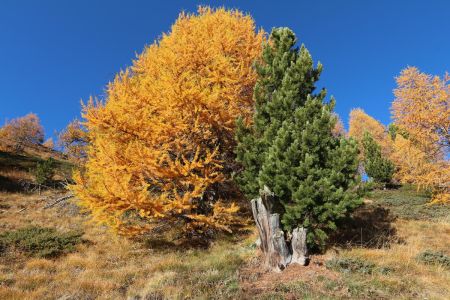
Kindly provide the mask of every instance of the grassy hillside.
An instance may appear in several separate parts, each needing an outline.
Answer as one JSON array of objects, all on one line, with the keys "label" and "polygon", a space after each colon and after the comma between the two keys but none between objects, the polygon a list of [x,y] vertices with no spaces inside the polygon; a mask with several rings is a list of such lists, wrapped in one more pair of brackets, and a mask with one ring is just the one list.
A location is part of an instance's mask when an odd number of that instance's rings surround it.
[{"label": "grassy hillside", "polygon": [[256,236],[252,231],[232,237],[221,237],[206,250],[164,240],[165,229],[155,236],[132,240],[114,236],[105,228],[87,222],[88,216],[80,211],[72,202],[65,201],[49,209],[43,208],[60,195],[47,192],[40,195],[0,192],[0,299],[253,299],[409,299],[413,298],[446,299],[450,298],[450,252],[450,207],[426,205],[428,198],[408,187],[396,190],[373,191],[364,205],[334,238],[334,245],[324,254],[314,256],[308,267],[292,266],[281,273],[266,273],[259,270],[259,254],[254,244]]},{"label": "grassy hillside", "polygon": [[64,159],[61,153],[49,150],[36,150],[26,149],[30,151],[22,153],[16,153],[0,151],[0,191],[18,192],[21,191],[23,192],[32,187],[34,179],[33,175],[33,171],[36,167],[37,163],[42,162],[49,157],[55,159],[55,184],[59,180],[70,178],[71,170],[73,166],[71,163]]}]

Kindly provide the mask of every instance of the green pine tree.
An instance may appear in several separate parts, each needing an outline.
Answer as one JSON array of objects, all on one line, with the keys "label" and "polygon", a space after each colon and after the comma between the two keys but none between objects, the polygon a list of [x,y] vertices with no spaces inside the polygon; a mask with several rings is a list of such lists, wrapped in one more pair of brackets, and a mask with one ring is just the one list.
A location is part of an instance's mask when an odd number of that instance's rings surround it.
[{"label": "green pine tree", "polygon": [[394,173],[395,167],[393,163],[387,158],[383,157],[381,152],[381,148],[375,141],[369,132],[365,132],[363,138],[362,142],[364,151],[364,168],[366,173],[368,177],[372,179],[378,183],[387,184],[391,182]]},{"label": "green pine tree", "polygon": [[287,232],[299,226],[308,228],[308,245],[323,245],[330,230],[336,229],[336,220],[345,216],[362,202],[356,191],[359,180],[357,173],[358,162],[357,158],[358,152],[356,143],[352,140],[333,136],[332,129],[337,120],[333,114],[334,100],[329,103],[324,102],[326,90],[315,93],[315,84],[319,79],[322,68],[320,63],[315,67],[308,51],[303,45],[299,48],[294,48],[296,41],[295,34],[288,28],[274,29],[270,37],[270,43],[265,46],[263,53],[263,61],[257,68],[259,78],[255,87],[255,112],[253,123],[246,126],[242,120],[238,120],[237,141],[237,160],[242,164],[243,170],[235,177],[243,192],[250,198],[257,196],[260,189],[265,185],[276,195],[273,205],[281,215],[282,225]]},{"label": "green pine tree", "polygon": [[35,180],[38,185],[44,185],[49,183],[53,177],[55,172],[55,160],[52,158],[48,158],[48,159],[41,162],[37,162],[36,167],[34,171]]}]

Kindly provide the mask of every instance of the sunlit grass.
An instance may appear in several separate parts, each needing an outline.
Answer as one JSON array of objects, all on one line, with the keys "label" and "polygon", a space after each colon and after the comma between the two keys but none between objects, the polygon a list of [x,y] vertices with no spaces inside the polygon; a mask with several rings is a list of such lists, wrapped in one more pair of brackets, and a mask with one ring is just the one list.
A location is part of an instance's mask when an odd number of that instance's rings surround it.
[{"label": "sunlit grass", "polygon": [[[0,256],[0,299],[53,299],[64,298],[91,299],[125,299],[129,297],[146,297],[158,299],[285,299],[291,297],[303,299],[359,299],[363,298],[408,299],[414,298],[447,299],[450,294],[450,271],[439,264],[425,264],[417,260],[417,256],[427,250],[447,252],[450,247],[450,223],[442,218],[419,220],[398,218],[392,225],[395,229],[397,239],[384,247],[374,248],[361,247],[356,244],[350,248],[333,248],[321,256],[324,261],[335,258],[364,261],[373,264],[373,272],[346,272],[327,270],[325,266],[312,266],[279,274],[255,274],[249,279],[241,278],[241,270],[259,255],[253,244],[257,234],[242,235],[238,238],[219,238],[207,249],[186,247],[163,241],[157,243],[154,239],[135,241],[114,235],[104,228],[87,222],[87,216],[77,212],[76,207],[69,203],[44,210],[49,192],[39,195],[0,193],[2,208],[0,212],[0,233],[30,226],[42,226],[56,228],[60,233],[79,229],[84,232],[83,238],[86,242],[76,245],[74,253],[66,253],[58,258],[50,259],[30,257],[20,252],[6,253]],[[272,286],[253,288],[261,276],[268,276],[274,282]],[[399,192],[384,191],[380,194],[399,198]],[[373,198],[373,205],[378,205],[379,198]],[[248,289],[242,290],[244,284]]]}]

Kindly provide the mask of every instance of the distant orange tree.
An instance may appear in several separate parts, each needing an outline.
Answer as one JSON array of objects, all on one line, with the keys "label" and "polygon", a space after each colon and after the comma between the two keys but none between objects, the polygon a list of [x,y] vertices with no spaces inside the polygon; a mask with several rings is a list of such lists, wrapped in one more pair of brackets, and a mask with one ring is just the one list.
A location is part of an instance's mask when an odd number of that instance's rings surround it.
[{"label": "distant orange tree", "polygon": [[[366,132],[369,133],[374,140],[381,148],[381,150],[384,155],[388,155],[391,153],[392,143],[386,127],[380,122],[369,115],[359,108],[353,109],[350,113],[349,127],[349,131],[348,135],[356,139],[359,143],[362,148],[362,141]],[[361,153],[364,154],[363,150],[361,147]]]},{"label": "distant orange tree", "polygon": [[6,123],[0,130],[0,138],[4,144],[10,145],[14,151],[22,151],[25,146],[30,146],[38,144],[42,144],[44,140],[44,130],[37,115],[33,113],[30,113],[25,116],[14,119]]},{"label": "distant orange tree", "polygon": [[58,138],[58,144],[71,161],[79,164],[84,162],[87,157],[87,148],[89,141],[89,137],[88,133],[82,124],[78,119],[76,119],[69,123],[66,128],[59,133]]},{"label": "distant orange tree", "polygon": [[341,118],[340,117],[337,113],[333,113],[336,119],[336,122],[332,130],[333,135],[337,137],[338,136],[345,136],[347,135],[347,131],[346,133],[345,128]]},{"label": "distant orange tree", "polygon": [[212,9],[203,7],[195,14],[181,13],[168,34],[163,34],[161,39],[145,49],[137,58],[131,67],[122,72],[109,84],[104,102],[91,99],[84,109],[85,126],[90,137],[84,169],[74,174],[76,184],[72,186],[82,205],[89,209],[96,220],[108,224],[121,233],[128,234],[138,233],[149,228],[148,223],[162,220],[189,230],[203,231],[209,228],[229,230],[238,222],[235,189],[230,179],[234,168],[234,134],[236,117],[241,115],[248,119],[252,113],[253,102],[252,97],[256,76],[252,64],[259,58],[265,34],[261,31],[256,31],[253,19],[236,10]]},{"label": "distant orange tree", "polygon": [[394,91],[395,99],[392,104],[392,115],[395,126],[404,134],[397,134],[395,138],[393,158],[399,169],[399,177],[401,181],[415,184],[420,188],[430,189],[433,193],[433,202],[450,202],[450,163],[448,159],[450,152],[450,90],[448,73],[442,78],[422,73],[415,67],[408,67],[396,78],[397,87]]},{"label": "distant orange tree", "polygon": [[47,139],[42,145],[48,148],[49,149],[54,149],[55,146],[54,143],[53,139],[51,137]]}]

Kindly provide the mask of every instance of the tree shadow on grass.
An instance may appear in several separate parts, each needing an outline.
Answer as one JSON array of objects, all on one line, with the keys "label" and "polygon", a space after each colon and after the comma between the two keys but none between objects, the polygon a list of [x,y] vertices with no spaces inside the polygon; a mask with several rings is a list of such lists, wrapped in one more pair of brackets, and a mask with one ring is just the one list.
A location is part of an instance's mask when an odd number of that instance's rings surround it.
[{"label": "tree shadow on grass", "polygon": [[201,235],[194,232],[187,232],[181,229],[180,224],[174,224],[162,221],[160,223],[154,226],[152,230],[144,234],[134,237],[134,240],[140,243],[144,247],[155,251],[162,252],[184,251],[188,249],[206,249],[210,245],[211,237],[206,234]]},{"label": "tree shadow on grass", "polygon": [[146,248],[160,252],[178,252],[185,251],[191,249],[207,249],[209,246],[211,241],[207,239],[197,238],[199,239],[190,239],[184,238],[176,240],[171,240],[167,238],[160,236],[151,237],[153,236],[145,236],[147,237],[140,238],[140,240],[145,248]]},{"label": "tree shadow on grass", "polygon": [[337,231],[330,238],[330,245],[346,248],[360,247],[367,248],[389,248],[391,244],[403,243],[402,239],[398,237],[395,227],[392,225],[396,218],[390,211],[390,210],[380,206],[370,205],[364,205],[358,209],[349,217],[339,222]]},{"label": "tree shadow on grass", "polygon": [[175,233],[154,231],[135,238],[135,240],[141,243],[146,248],[160,252],[172,251],[182,252],[188,250],[201,250],[208,249],[213,243],[226,241],[231,243],[235,243],[243,241],[251,235],[253,231],[249,229],[244,229],[231,233],[225,233],[210,229],[209,232],[198,233],[194,231],[190,232],[179,230]]},{"label": "tree shadow on grass", "polygon": [[0,175],[0,191],[12,193],[26,192],[27,190],[26,186],[25,186],[24,182],[22,182]]},{"label": "tree shadow on grass", "polygon": [[33,193],[50,189],[56,190],[60,190],[65,188],[65,181],[61,180],[53,180],[46,185],[40,185],[40,186],[36,184],[31,181],[23,179],[19,180],[12,178],[0,175],[0,192],[17,193]]}]

